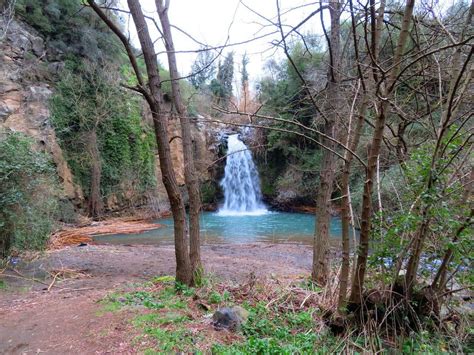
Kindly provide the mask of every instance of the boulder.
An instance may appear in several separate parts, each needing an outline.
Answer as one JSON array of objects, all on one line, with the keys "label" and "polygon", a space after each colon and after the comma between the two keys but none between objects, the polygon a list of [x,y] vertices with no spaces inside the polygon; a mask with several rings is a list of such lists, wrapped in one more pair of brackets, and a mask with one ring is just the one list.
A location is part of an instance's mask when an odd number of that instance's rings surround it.
[{"label": "boulder", "polygon": [[31,44],[33,53],[38,57],[40,57],[44,54],[45,48],[43,39],[40,37],[32,37],[31,40]]},{"label": "boulder", "polygon": [[227,307],[219,309],[215,312],[212,318],[213,322],[212,323],[215,329],[218,330],[227,329],[233,331],[240,329],[240,327],[248,318],[248,312],[243,308],[239,306],[235,306],[230,308]]}]

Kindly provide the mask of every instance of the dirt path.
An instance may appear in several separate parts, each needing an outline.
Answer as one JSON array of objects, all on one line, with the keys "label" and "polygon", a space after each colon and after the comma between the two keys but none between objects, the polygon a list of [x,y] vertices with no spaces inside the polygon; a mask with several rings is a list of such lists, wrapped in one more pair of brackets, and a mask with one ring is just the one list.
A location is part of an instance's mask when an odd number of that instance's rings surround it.
[{"label": "dirt path", "polygon": [[[84,247],[72,247],[52,252],[30,263],[18,263],[18,270],[26,277],[44,280],[44,284],[26,280],[13,273],[13,277],[3,277],[7,286],[6,290],[0,290],[0,354],[30,354],[35,353],[58,354],[124,354],[135,353],[133,345],[134,334],[130,325],[131,314],[103,312],[103,306],[97,303],[113,290],[126,288],[127,284],[149,280],[152,276],[174,274],[174,247],[89,245]],[[311,263],[311,251],[309,246],[254,243],[205,246],[202,252],[206,271],[226,280],[242,280],[252,273],[259,277],[295,278],[309,275]],[[65,280],[56,279],[50,291],[46,290],[52,282],[52,275],[58,274],[60,270],[70,272]]]}]

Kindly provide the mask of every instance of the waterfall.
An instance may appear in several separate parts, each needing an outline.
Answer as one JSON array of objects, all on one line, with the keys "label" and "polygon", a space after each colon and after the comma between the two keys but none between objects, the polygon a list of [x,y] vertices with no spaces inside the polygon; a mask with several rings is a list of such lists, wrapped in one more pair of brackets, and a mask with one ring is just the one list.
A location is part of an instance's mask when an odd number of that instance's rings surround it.
[{"label": "waterfall", "polygon": [[240,140],[238,134],[228,136],[228,148],[226,162],[224,179],[220,182],[224,192],[224,204],[219,211],[219,215],[260,215],[268,212],[262,201],[258,172],[253,161],[251,153],[245,144]]}]

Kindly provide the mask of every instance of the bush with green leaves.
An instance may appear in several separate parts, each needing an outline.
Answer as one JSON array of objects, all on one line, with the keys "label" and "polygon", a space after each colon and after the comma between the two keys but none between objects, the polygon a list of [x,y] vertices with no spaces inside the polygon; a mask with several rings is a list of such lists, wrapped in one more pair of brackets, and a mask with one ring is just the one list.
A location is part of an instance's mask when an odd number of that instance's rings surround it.
[{"label": "bush with green leaves", "polygon": [[[373,222],[373,252],[370,258],[372,266],[390,267],[395,265],[400,256],[404,257],[406,249],[419,230],[423,223],[427,223],[427,236],[422,255],[421,272],[424,279],[429,279],[438,268],[446,251],[450,249],[453,253],[449,267],[461,278],[472,278],[473,273],[469,271],[472,264],[472,217],[470,217],[472,202],[465,179],[469,176],[471,167],[462,165],[467,156],[463,154],[463,137],[453,135],[454,127],[443,141],[446,146],[445,154],[437,158],[435,166],[432,162],[435,142],[428,142],[413,150],[408,160],[400,166],[394,166],[383,174],[387,179],[385,183],[381,183],[381,192],[384,210],[375,215]],[[432,184],[428,184],[430,175],[435,177]],[[373,196],[374,204],[377,200],[376,190]]]},{"label": "bush with green leaves", "polygon": [[[116,58],[120,55],[118,41],[105,24],[97,18],[92,9],[85,7],[80,1],[74,0],[16,0],[15,7],[16,14],[39,32],[46,39],[50,48],[54,48],[56,53],[71,54],[78,55],[95,61]],[[110,16],[114,17],[114,13],[110,13]]]},{"label": "bush with green leaves", "polygon": [[[100,189],[102,198],[112,193],[119,197],[126,192],[134,192],[135,197],[155,185],[154,164],[154,153],[155,145],[152,130],[142,122],[142,102],[141,98],[122,89],[119,85],[121,79],[112,65],[105,67],[89,62],[69,62],[56,87],[56,92],[51,101],[52,120],[56,133],[76,180],[82,187],[87,198],[90,193],[93,164],[100,160]],[[89,138],[95,134],[94,140]]]},{"label": "bush with green leaves", "polygon": [[[317,137],[302,126],[314,128],[316,113],[315,108],[307,97],[307,92],[302,89],[301,74],[307,81],[312,81],[321,68],[323,61],[323,54],[317,40],[310,40],[308,52],[301,43],[295,43],[290,50],[293,60],[293,64],[286,60],[279,62],[272,60],[266,63],[266,75],[258,84],[257,88],[259,101],[263,104],[261,113],[284,119],[288,122],[269,120],[261,123],[276,129],[270,129],[264,134],[267,145],[264,159],[256,159],[260,170],[265,170],[266,174],[262,174],[262,183],[265,196],[271,199],[275,197],[282,188],[283,181],[281,177],[289,170],[297,170],[303,177],[293,182],[295,190],[299,191],[298,200],[312,201],[317,189],[321,152],[320,148],[314,141]],[[311,181],[311,186],[307,183]]]},{"label": "bush with green leaves", "polygon": [[0,131],[0,256],[6,256],[9,252],[33,249],[43,249],[53,226],[57,207],[58,186],[56,178],[56,172],[48,154],[33,149],[33,142],[22,134],[9,131]]}]

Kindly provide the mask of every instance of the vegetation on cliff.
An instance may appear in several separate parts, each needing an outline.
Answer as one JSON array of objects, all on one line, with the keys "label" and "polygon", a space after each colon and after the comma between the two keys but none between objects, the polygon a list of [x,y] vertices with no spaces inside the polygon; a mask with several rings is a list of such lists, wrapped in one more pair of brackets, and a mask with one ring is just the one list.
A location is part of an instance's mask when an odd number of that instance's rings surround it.
[{"label": "vegetation on cliff", "polygon": [[33,148],[33,141],[28,137],[19,133],[0,131],[0,256],[4,257],[10,253],[26,250],[34,250],[43,249],[58,215],[58,204],[59,188],[56,177],[54,166],[49,155],[38,151]]},{"label": "vegetation on cliff", "polygon": [[127,201],[123,194],[128,194],[128,200],[132,195],[137,200],[129,202],[138,204],[141,196],[156,184],[154,144],[151,129],[142,121],[142,101],[135,95],[126,92],[119,85],[121,78],[117,75],[118,69],[111,64],[104,67],[88,61],[84,61],[79,64],[68,62],[56,85],[56,92],[51,101],[52,121],[59,139],[75,177],[82,187],[86,197],[89,201],[88,210],[93,217],[98,217],[102,212],[103,201],[112,196],[118,201]]}]

